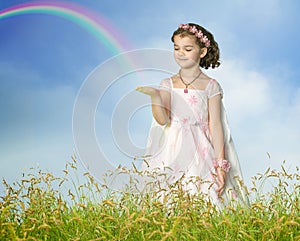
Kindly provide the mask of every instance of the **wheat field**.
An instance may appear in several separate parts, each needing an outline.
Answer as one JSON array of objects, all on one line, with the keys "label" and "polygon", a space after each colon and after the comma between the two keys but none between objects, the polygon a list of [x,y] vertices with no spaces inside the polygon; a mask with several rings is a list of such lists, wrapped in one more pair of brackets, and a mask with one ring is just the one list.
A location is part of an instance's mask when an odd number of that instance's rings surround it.
[{"label": "wheat field", "polygon": [[[252,177],[252,186],[247,188],[247,193],[250,201],[249,205],[240,205],[236,203],[228,203],[221,209],[212,204],[203,194],[191,194],[184,191],[181,185],[174,185],[167,190],[158,188],[151,192],[134,192],[130,185],[120,190],[111,190],[107,185],[98,183],[89,173],[85,173],[81,183],[73,179],[71,173],[77,173],[77,162],[75,157],[67,164],[60,177],[56,177],[52,174],[35,168],[23,174],[21,180],[10,184],[3,180],[6,192],[0,199],[0,227],[1,225],[0,240],[144,240],[244,240],[288,240],[293,241],[300,240],[300,176],[298,167],[291,173],[285,169],[284,162],[280,170],[267,169],[265,173]],[[119,166],[113,173],[126,173],[130,176],[132,171]],[[267,192],[263,192],[263,185],[271,180],[272,186]],[[133,168],[133,172],[137,175],[137,170]]]}]

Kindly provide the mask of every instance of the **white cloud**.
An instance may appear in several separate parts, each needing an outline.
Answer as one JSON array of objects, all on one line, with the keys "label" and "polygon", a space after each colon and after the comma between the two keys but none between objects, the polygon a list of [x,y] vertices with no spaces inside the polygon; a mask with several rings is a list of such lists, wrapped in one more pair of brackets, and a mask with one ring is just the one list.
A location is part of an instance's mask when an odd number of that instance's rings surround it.
[{"label": "white cloud", "polygon": [[230,103],[230,112],[234,113],[234,118],[236,122],[242,121],[248,117],[256,116],[263,113],[268,110],[270,106],[271,98],[271,91],[270,84],[265,76],[260,73],[256,71],[247,69],[245,65],[242,62],[242,60],[224,60],[222,64],[218,70],[212,70],[208,71],[212,77],[217,79],[221,83],[224,90],[224,99],[225,103]]},{"label": "white cloud", "polygon": [[0,139],[1,153],[1,163],[6,168],[1,169],[0,176],[11,181],[18,177],[25,168],[29,168],[40,162],[41,169],[48,169],[55,172],[63,170],[65,161],[69,160],[74,151],[73,149],[72,130],[72,116],[73,104],[76,94],[74,88],[57,83],[56,87],[42,86],[37,84],[43,77],[30,69],[21,71],[16,66],[5,64],[6,68],[1,68],[1,76],[6,80],[2,82],[3,93],[0,97],[1,101],[1,107],[4,112],[0,127],[2,135]]}]

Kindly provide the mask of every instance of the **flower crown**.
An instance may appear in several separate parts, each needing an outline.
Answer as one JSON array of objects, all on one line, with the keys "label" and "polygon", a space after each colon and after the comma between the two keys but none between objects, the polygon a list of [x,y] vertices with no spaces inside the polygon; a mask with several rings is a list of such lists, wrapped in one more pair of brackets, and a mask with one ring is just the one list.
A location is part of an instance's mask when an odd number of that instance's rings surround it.
[{"label": "flower crown", "polygon": [[200,43],[201,42],[206,46],[204,47],[209,47],[210,45],[210,41],[207,36],[205,36],[202,32],[202,31],[197,29],[196,26],[191,26],[188,24],[180,24],[179,27],[181,29],[187,30],[192,33],[199,39],[200,39]]}]

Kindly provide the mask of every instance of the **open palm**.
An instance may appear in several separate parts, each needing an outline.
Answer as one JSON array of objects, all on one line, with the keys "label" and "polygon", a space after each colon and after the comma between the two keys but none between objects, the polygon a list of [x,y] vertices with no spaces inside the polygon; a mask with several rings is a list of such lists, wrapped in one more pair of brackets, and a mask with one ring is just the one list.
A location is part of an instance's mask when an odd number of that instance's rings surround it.
[{"label": "open palm", "polygon": [[139,86],[135,88],[137,89],[136,90],[140,92],[151,96],[155,96],[155,95],[159,94],[159,90],[156,88],[148,86]]}]

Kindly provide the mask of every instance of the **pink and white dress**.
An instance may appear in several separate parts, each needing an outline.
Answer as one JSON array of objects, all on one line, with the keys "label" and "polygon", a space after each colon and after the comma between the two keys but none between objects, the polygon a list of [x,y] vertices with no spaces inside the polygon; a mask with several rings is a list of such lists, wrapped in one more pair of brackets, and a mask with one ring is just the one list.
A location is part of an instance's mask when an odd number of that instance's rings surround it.
[{"label": "pink and white dress", "polygon": [[[223,96],[223,92],[218,82],[212,79],[207,85],[204,90],[188,89],[188,93],[184,93],[183,88],[174,88],[170,78],[161,81],[161,88],[171,92],[171,114],[170,123],[164,126],[159,125],[154,119],[149,134],[146,154],[147,158],[145,159],[150,169],[163,170],[168,172],[170,183],[175,182],[184,175],[185,178],[198,177],[203,181],[199,186],[187,184],[186,189],[191,192],[201,191],[209,196],[213,203],[218,204],[222,201],[217,195],[216,190],[216,171],[213,164],[215,158],[215,154],[208,122],[208,102],[211,97],[218,95]],[[227,202],[231,199],[242,200],[244,203],[247,199],[241,181],[242,175],[238,159],[228,125],[224,108],[222,102],[222,112],[221,114],[224,134],[225,152],[225,159],[229,161],[231,165],[230,171],[226,174],[226,189],[223,195],[223,199]]]}]

